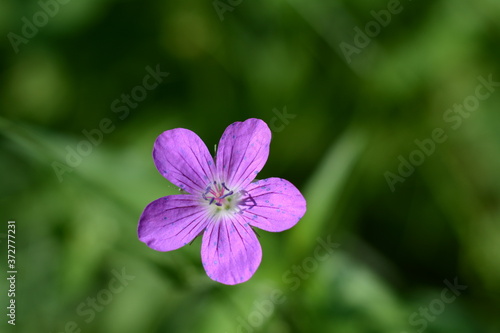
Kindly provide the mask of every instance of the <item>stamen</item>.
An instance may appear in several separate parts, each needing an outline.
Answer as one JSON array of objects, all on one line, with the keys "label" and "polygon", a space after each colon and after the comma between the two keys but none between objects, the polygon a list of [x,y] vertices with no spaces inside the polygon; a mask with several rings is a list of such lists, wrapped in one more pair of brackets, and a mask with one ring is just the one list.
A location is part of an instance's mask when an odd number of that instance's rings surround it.
[{"label": "stamen", "polygon": [[224,182],[218,183],[217,181],[213,181],[212,185],[207,186],[204,193],[202,193],[202,198],[207,201],[209,201],[209,205],[215,203],[216,206],[222,206],[227,203],[223,200],[235,193],[228,188]]},{"label": "stamen", "polygon": [[220,199],[223,199],[233,194],[233,191],[230,191],[230,192],[220,197]]}]

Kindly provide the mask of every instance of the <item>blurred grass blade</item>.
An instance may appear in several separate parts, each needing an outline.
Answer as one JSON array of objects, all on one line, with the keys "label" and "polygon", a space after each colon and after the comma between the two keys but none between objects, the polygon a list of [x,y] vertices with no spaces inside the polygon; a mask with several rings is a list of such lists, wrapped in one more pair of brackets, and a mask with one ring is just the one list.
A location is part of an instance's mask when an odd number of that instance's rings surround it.
[{"label": "blurred grass blade", "polygon": [[323,160],[315,171],[306,185],[303,192],[307,201],[307,211],[305,216],[299,223],[297,227],[292,229],[292,234],[288,246],[289,250],[299,257],[315,245],[317,237],[321,235],[321,230],[324,229],[324,223],[331,223],[327,228],[331,230],[336,222],[329,219],[328,218],[335,209],[341,192],[353,168],[353,166],[361,154],[366,144],[366,139],[363,133],[358,130],[348,129],[341,137],[338,141],[333,144],[327,152]]}]

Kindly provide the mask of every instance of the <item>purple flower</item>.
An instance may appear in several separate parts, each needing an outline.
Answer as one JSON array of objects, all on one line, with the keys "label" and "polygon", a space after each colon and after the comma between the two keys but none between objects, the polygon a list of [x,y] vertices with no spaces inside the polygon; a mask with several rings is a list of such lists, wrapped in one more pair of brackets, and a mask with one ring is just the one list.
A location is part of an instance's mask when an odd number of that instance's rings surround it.
[{"label": "purple flower", "polygon": [[140,218],[138,228],[138,238],[156,251],[169,251],[177,249],[189,243],[203,232],[201,255],[203,267],[210,278],[221,283],[232,285],[247,281],[255,272],[261,262],[262,250],[252,226],[268,231],[278,232],[291,228],[299,221],[306,211],[306,201],[297,188],[289,182],[280,178],[270,178],[252,182],[263,167],[268,157],[271,133],[267,125],[261,119],[249,119],[243,122],[236,122],[227,127],[220,140],[216,155],[215,162],[202,140],[192,131],[181,128],[165,131],[156,139],[153,150],[153,158],[157,169],[165,178],[189,194],[170,195],[156,200],[147,205]]}]

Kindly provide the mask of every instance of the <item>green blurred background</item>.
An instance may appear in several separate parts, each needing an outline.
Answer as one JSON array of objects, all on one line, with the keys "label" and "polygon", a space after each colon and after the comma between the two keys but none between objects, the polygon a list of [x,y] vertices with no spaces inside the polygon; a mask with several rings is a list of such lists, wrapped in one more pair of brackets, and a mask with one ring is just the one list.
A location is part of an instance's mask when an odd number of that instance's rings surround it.
[{"label": "green blurred background", "polygon": [[[489,0],[339,1],[218,1],[219,14],[212,1],[152,1],[116,0],[28,1],[0,0],[0,189],[1,305],[1,332],[278,332],[393,332],[500,332],[500,90],[498,84],[483,88],[478,77],[500,82],[500,1]],[[293,229],[277,234],[259,231],[263,252],[262,264],[251,280],[236,286],[224,286],[209,279],[201,266],[199,238],[190,246],[168,253],[154,252],[136,237],[137,221],[144,207],[155,199],[178,191],[155,170],[151,155],[153,141],[163,131],[181,126],[197,132],[211,150],[228,124],[252,117],[264,119],[274,131],[270,157],[259,178],[282,177],[294,183],[308,199],[308,213]],[[7,220],[16,220],[16,327],[7,324]],[[447,138],[415,168],[391,187],[386,180],[387,172],[397,175],[401,159],[418,158],[416,139],[428,143],[435,128],[442,128]],[[152,90],[140,90],[145,75],[157,68],[170,74]],[[133,91],[142,100],[119,112],[111,105]],[[105,118],[111,128],[89,144],[83,132],[97,129]],[[478,101],[470,114],[446,111],[465,102]],[[316,248],[326,241],[337,244],[335,249],[319,259]],[[85,153],[56,174],[55,166],[67,165],[68,149]],[[452,283],[467,286],[466,290],[445,291]],[[347,58],[340,45],[357,47]],[[124,271],[129,278],[120,284],[115,277]],[[477,88],[486,98],[474,100]],[[454,122],[444,120],[453,114]]]}]

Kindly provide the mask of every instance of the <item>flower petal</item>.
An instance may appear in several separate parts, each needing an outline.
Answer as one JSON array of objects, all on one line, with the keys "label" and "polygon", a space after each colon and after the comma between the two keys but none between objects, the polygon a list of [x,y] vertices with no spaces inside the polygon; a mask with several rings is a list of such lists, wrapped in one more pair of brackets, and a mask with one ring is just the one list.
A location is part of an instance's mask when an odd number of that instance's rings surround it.
[{"label": "flower petal", "polygon": [[160,198],[147,205],[139,219],[138,232],[139,239],[153,249],[159,251],[169,251],[177,249],[187,244],[203,231],[207,224],[209,219],[206,214],[206,210],[201,207],[197,198],[192,195],[186,194],[180,195],[172,195]]},{"label": "flower petal", "polygon": [[193,132],[189,130],[181,128],[164,131],[155,141],[153,152],[153,158],[157,169],[163,176],[175,185],[192,194],[198,193],[205,190],[206,186],[213,178],[215,169],[213,164],[213,159],[203,141]]},{"label": "flower petal", "polygon": [[298,189],[292,184],[286,180],[279,178],[268,178],[250,184],[246,189],[246,196],[240,205],[242,211],[242,215],[248,222],[251,225],[264,230],[274,232],[279,232],[293,227],[302,217],[306,211],[306,201]]},{"label": "flower petal", "polygon": [[202,259],[203,265],[207,274],[211,279],[224,284],[233,285],[247,281],[255,272],[260,264],[262,256],[262,252],[261,247],[254,232],[251,228],[241,217],[236,215],[230,218],[222,219],[209,223],[203,236],[202,245]]},{"label": "flower petal", "polygon": [[243,122],[236,122],[227,127],[222,136],[219,143],[216,160],[217,170],[218,174],[230,189],[242,189],[251,182],[263,167],[267,160],[269,153],[269,146],[271,138],[271,134],[270,130],[265,122],[259,119],[249,119]]}]

